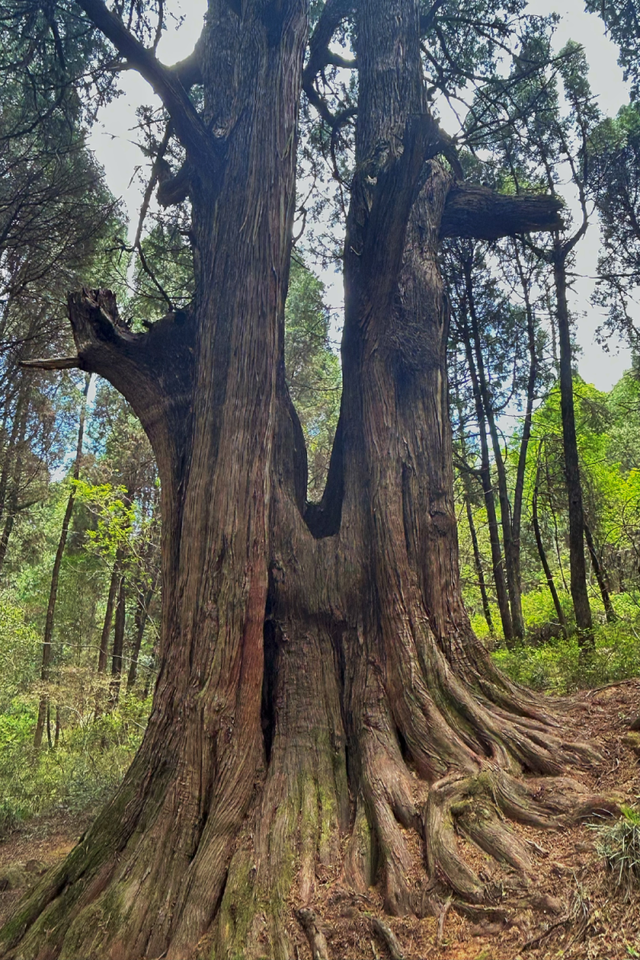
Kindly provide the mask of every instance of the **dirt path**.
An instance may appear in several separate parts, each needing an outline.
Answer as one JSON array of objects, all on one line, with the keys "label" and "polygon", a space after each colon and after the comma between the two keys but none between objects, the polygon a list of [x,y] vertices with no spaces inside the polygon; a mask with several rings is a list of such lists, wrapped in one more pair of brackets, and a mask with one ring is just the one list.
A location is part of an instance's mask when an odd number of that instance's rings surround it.
[{"label": "dirt path", "polygon": [[[383,933],[374,929],[374,917],[378,917],[395,936],[404,960],[548,960],[621,960],[640,955],[640,891],[628,901],[616,890],[611,874],[595,851],[593,830],[587,825],[554,831],[520,827],[516,828],[535,856],[536,872],[532,885],[537,910],[512,898],[500,902],[500,908],[484,917],[463,917],[451,908],[444,918],[385,918],[377,892],[372,889],[367,897],[356,896],[342,886],[339,877],[318,878],[317,897],[312,905],[325,930],[333,960],[381,960],[392,956]],[[640,760],[623,741],[631,721],[640,714],[640,679],[577,695],[561,702],[569,724],[578,726],[581,738],[596,743],[604,761],[580,777],[596,793],[631,803],[640,801]],[[72,848],[88,824],[86,819],[60,817],[26,826],[0,841],[0,888],[8,876],[10,889],[0,889],[0,921],[8,914],[18,897],[49,867],[58,861]],[[463,839],[474,868],[499,883],[504,875],[499,866]]]},{"label": "dirt path", "polygon": [[61,860],[74,846],[90,822],[86,817],[70,817],[62,814],[58,817],[34,821],[14,831],[0,841],[0,925],[9,914],[16,900],[50,867]]}]

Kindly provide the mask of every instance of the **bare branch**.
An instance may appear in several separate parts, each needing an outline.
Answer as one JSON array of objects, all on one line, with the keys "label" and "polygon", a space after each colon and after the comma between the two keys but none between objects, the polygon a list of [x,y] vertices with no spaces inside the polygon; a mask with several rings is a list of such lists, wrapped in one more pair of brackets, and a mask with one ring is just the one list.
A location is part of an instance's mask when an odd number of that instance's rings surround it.
[{"label": "bare branch", "polygon": [[76,356],[74,357],[46,358],[37,358],[18,361],[21,367],[47,370],[80,369],[80,358]]},{"label": "bare branch", "polygon": [[309,100],[318,111],[323,119],[333,128],[336,121],[323,100],[314,87],[315,78],[324,67],[330,64],[334,64],[345,67],[356,67],[355,61],[347,61],[330,51],[329,46],[334,33],[341,22],[352,12],[354,5],[354,0],[327,0],[309,42],[309,58],[303,72],[302,85]]},{"label": "bare branch", "polygon": [[445,0],[435,0],[430,9],[426,12],[421,14],[420,19],[420,33],[422,37],[429,31],[435,21],[435,17],[438,11],[444,4]]},{"label": "bare branch", "polygon": [[165,162],[158,165],[157,179],[159,184],[157,194],[158,203],[165,207],[183,202],[189,194],[190,184],[190,171],[191,165],[187,160],[176,174],[171,175],[169,166]]},{"label": "bare branch", "polygon": [[173,120],[176,134],[188,151],[200,158],[205,158],[209,161],[219,153],[216,143],[207,130],[181,82],[179,75],[164,65],[129,32],[119,18],[109,10],[103,0],[77,0],[79,5],[92,21],[151,86],[159,96]]}]

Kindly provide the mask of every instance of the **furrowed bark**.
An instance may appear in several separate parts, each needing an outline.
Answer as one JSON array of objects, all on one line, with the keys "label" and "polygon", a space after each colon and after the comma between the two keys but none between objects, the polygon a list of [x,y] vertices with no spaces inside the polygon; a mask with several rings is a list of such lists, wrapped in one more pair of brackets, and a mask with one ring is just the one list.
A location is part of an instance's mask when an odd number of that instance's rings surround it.
[{"label": "furrowed bark", "polygon": [[[206,112],[225,125],[225,159],[212,180],[210,166],[200,162],[191,189],[196,270],[196,299],[191,312],[168,315],[145,334],[134,334],[120,321],[112,294],[86,290],[70,298],[70,315],[81,368],[105,375],[128,399],[151,440],[161,477],[163,526],[163,629],[159,652],[160,666],[152,714],[139,752],[118,793],[74,852],[21,908],[4,937],[4,947],[35,955],[45,947],[52,954],[131,957],[190,956],[215,917],[235,839],[249,807],[262,758],[261,705],[263,670],[263,630],[268,582],[271,463],[275,417],[275,380],[281,353],[281,329],[294,202],[296,124],[306,29],[306,5],[300,0],[246,4],[242,24],[226,3],[212,1],[205,30],[203,76]],[[197,161],[199,146],[192,141],[193,126],[187,115],[184,140],[188,155]],[[223,86],[232,56],[230,85]],[[184,129],[172,116],[179,137]],[[93,17],[95,4],[83,5]]]},{"label": "furrowed bark", "polygon": [[440,238],[461,237],[492,240],[505,236],[512,236],[522,232],[562,229],[560,213],[562,205],[558,198],[547,195],[500,195],[485,187],[463,183],[458,183],[449,193],[440,228]]},{"label": "furrowed bark", "polygon": [[[546,826],[593,810],[595,801],[559,775],[565,766],[594,758],[537,700],[502,676],[471,632],[460,593],[446,371],[447,310],[436,250],[452,179],[434,159],[438,131],[428,113],[420,62],[418,4],[413,0],[362,0],[356,9],[359,83],[356,160],[345,252],[344,394],[327,487],[320,506],[306,505],[306,457],[300,424],[286,392],[282,345],[284,302],[294,200],[296,115],[307,27],[303,0],[235,3],[211,0],[203,42],[204,125],[216,126],[227,145],[223,168],[208,180],[201,164],[190,184],[196,257],[196,299],[189,313],[167,316],[142,336],[125,328],[107,291],[84,291],[69,302],[80,366],[106,375],[131,402],[152,441],[162,480],[163,626],[154,706],[141,747],[119,791],[66,861],[44,878],[1,933],[7,958],[27,960],[88,956],[101,960],[193,960],[204,948],[217,958],[290,960],[296,949],[323,951],[318,892],[326,882],[362,890],[379,881],[387,911],[424,913],[432,900],[426,886],[450,878],[452,888],[481,907],[495,894],[470,870],[452,832],[454,826],[526,878],[528,862],[500,816]],[[408,880],[425,823],[427,856],[422,887]],[[306,913],[308,939],[294,919],[292,904]]]}]

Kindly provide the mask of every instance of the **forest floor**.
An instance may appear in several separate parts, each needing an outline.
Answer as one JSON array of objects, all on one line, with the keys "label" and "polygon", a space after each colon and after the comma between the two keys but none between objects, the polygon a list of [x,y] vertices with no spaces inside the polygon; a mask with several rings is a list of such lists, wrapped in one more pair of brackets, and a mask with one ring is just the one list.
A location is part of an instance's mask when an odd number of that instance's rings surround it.
[{"label": "forest floor", "polygon": [[[611,870],[597,853],[592,821],[573,828],[550,831],[513,825],[534,854],[536,871],[532,884],[537,905],[535,910],[525,901],[501,901],[510,919],[490,917],[478,923],[449,908],[441,918],[385,917],[380,896],[373,888],[367,896],[355,896],[341,885],[339,876],[319,876],[313,906],[326,934],[332,960],[384,960],[394,955],[373,927],[377,916],[394,935],[404,960],[541,960],[552,957],[567,960],[617,960],[640,956],[640,883],[632,895],[616,887]],[[640,713],[640,680],[632,680],[577,694],[559,701],[568,724],[579,729],[579,737],[596,745],[603,758],[600,764],[578,776],[597,793],[634,805],[640,800],[640,760],[623,741],[631,721]],[[88,824],[88,819],[62,815],[29,822],[0,841],[0,924],[12,908],[13,904],[42,873],[69,852]],[[476,872],[497,883],[506,875],[503,868],[466,841],[462,841]],[[306,942],[299,952],[300,960],[305,956]]]}]

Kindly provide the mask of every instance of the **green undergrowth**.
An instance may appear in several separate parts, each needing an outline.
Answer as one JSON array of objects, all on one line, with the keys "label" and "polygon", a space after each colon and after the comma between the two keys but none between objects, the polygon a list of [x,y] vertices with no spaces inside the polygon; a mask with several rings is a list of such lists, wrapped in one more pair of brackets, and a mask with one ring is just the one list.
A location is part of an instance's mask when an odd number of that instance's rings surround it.
[{"label": "green undergrowth", "polygon": [[[575,633],[565,638],[561,636],[550,636],[541,629],[545,622],[544,615],[548,616],[546,623],[553,625],[551,611],[547,610],[545,597],[538,595],[523,598],[527,633],[525,640],[510,650],[501,645],[492,654],[498,666],[516,681],[532,688],[557,694],[565,694],[581,688],[594,687],[640,675],[640,609],[637,596],[622,594],[615,596],[613,600],[618,619],[612,623],[604,623],[604,613],[594,602],[593,609],[595,624],[595,651],[589,658],[582,655]],[[573,626],[568,618],[569,630]]]},{"label": "green undergrowth", "polygon": [[131,695],[122,697],[117,707],[86,724],[71,726],[63,730],[57,747],[49,747],[46,738],[42,748],[36,751],[32,745],[38,706],[33,697],[16,697],[10,703],[0,719],[0,837],[35,817],[49,817],[63,812],[71,815],[94,812],[110,797],[119,784],[139,744],[151,703]]}]

